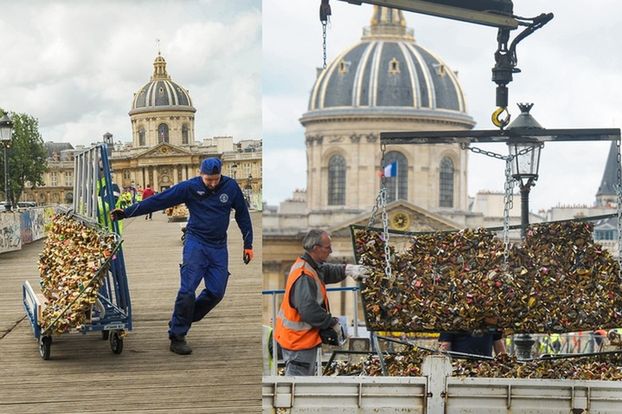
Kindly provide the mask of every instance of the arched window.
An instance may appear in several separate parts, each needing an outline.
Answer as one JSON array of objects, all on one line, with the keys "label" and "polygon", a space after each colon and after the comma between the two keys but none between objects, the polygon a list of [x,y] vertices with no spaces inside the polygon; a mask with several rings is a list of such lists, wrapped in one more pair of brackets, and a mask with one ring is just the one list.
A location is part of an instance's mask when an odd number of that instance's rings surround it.
[{"label": "arched window", "polygon": [[344,157],[340,155],[333,155],[330,159],[328,165],[328,205],[345,205],[345,189],[346,177],[346,163]]},{"label": "arched window", "polygon": [[145,129],[141,127],[139,130],[138,134],[139,136],[139,146],[145,146]]},{"label": "arched window", "polygon": [[188,126],[184,124],[182,127],[182,144],[188,144]]},{"label": "arched window", "polygon": [[385,154],[385,166],[386,166],[393,162],[397,162],[397,175],[394,177],[387,177],[385,182],[387,189],[387,202],[390,202],[401,199],[406,200],[408,199],[408,162],[405,156],[400,152],[392,151]]},{"label": "arched window", "polygon": [[168,143],[169,141],[169,129],[167,124],[163,123],[158,126],[158,143],[164,143],[162,142]]},{"label": "arched window", "polygon": [[439,207],[453,207],[454,179],[454,170],[453,161],[449,157],[445,157],[441,160],[440,167],[440,172],[439,176],[440,184]]}]

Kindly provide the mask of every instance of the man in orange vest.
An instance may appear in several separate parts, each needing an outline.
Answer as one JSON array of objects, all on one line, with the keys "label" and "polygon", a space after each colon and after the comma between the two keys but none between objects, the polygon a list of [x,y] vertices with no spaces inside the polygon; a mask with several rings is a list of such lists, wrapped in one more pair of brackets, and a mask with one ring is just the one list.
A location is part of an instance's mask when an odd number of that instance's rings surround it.
[{"label": "man in orange vest", "polygon": [[285,292],[280,310],[277,316],[275,328],[275,338],[282,348],[283,356],[286,364],[285,375],[291,376],[296,375],[306,376],[315,374],[317,349],[323,343],[338,344],[338,334],[342,332],[337,318],[331,316],[325,284],[342,282],[348,275],[358,281],[368,277],[368,269],[360,265],[327,264],[326,261],[332,252],[330,235],[326,231],[313,229],[309,231],[303,239],[304,254],[296,260],[291,269],[286,284]]}]

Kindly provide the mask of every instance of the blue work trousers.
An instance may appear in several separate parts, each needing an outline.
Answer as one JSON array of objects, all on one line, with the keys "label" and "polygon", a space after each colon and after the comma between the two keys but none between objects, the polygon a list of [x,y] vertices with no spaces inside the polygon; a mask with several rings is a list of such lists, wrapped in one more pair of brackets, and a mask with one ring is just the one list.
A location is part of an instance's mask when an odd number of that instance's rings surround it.
[{"label": "blue work trousers", "polygon": [[[212,310],[224,297],[229,275],[228,268],[228,253],[226,245],[221,247],[208,246],[190,235],[186,236],[183,251],[183,261],[180,270],[181,285],[177,296],[171,321],[169,325],[169,337],[184,337],[190,329],[192,323],[200,320]],[[204,280],[205,286],[197,298],[196,291],[202,279]]]}]

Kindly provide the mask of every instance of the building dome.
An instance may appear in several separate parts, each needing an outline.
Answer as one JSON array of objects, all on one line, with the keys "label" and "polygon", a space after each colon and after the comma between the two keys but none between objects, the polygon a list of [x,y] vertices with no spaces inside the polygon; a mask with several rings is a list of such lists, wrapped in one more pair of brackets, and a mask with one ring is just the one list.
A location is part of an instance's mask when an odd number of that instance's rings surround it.
[{"label": "building dome", "polygon": [[159,53],[154,62],[154,71],[149,82],[139,89],[134,95],[130,115],[143,112],[170,110],[195,111],[189,94],[187,90],[172,80],[166,70],[166,61]]},{"label": "building dome", "polygon": [[320,115],[336,114],[345,115],[349,114],[356,115],[380,112],[387,115],[394,111],[396,115],[414,115],[450,117],[472,122],[471,117],[466,114],[464,97],[456,75],[440,58],[416,43],[412,29],[408,29],[401,11],[375,5],[370,27],[365,29],[361,41],[343,52],[324,69],[319,74],[313,87],[309,103],[308,112],[303,119]]}]

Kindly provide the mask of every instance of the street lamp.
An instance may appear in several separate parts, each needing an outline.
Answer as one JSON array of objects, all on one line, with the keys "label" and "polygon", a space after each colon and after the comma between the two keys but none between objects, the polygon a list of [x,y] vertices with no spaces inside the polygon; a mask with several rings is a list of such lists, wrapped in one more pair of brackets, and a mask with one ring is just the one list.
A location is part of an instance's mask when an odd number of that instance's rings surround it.
[{"label": "street lamp", "polygon": [[[538,178],[540,156],[540,152],[543,145],[537,138],[532,138],[528,137],[530,129],[542,129],[542,126],[533,118],[529,112],[533,105],[531,102],[530,104],[518,104],[521,114],[509,125],[507,129],[520,129],[525,134],[519,139],[509,139],[508,144],[512,161],[512,176],[519,184],[521,196],[521,238],[524,239],[526,235],[526,231],[529,224],[529,194],[531,187],[533,187]],[[517,356],[522,359],[529,359],[534,341],[530,334],[518,334],[514,341],[516,346]]]},{"label": "street lamp", "polygon": [[6,205],[5,207],[7,211],[10,211],[11,205],[9,198],[8,187],[9,189],[8,180],[8,164],[7,149],[10,145],[12,138],[12,133],[13,123],[5,113],[1,119],[0,117],[0,143],[2,144],[4,152],[4,176],[5,178],[4,189]]},{"label": "street lamp", "polygon": [[[512,161],[512,175],[514,179],[518,181],[521,194],[521,237],[524,238],[526,234],[526,230],[529,223],[529,196],[530,188],[534,186],[538,178],[540,155],[542,144],[537,138],[523,137],[519,139],[509,139],[508,144]],[[534,129],[542,129],[542,126],[533,118],[529,112],[534,104],[518,104],[521,112],[517,119],[508,126],[508,129],[519,129],[523,130]]]}]

